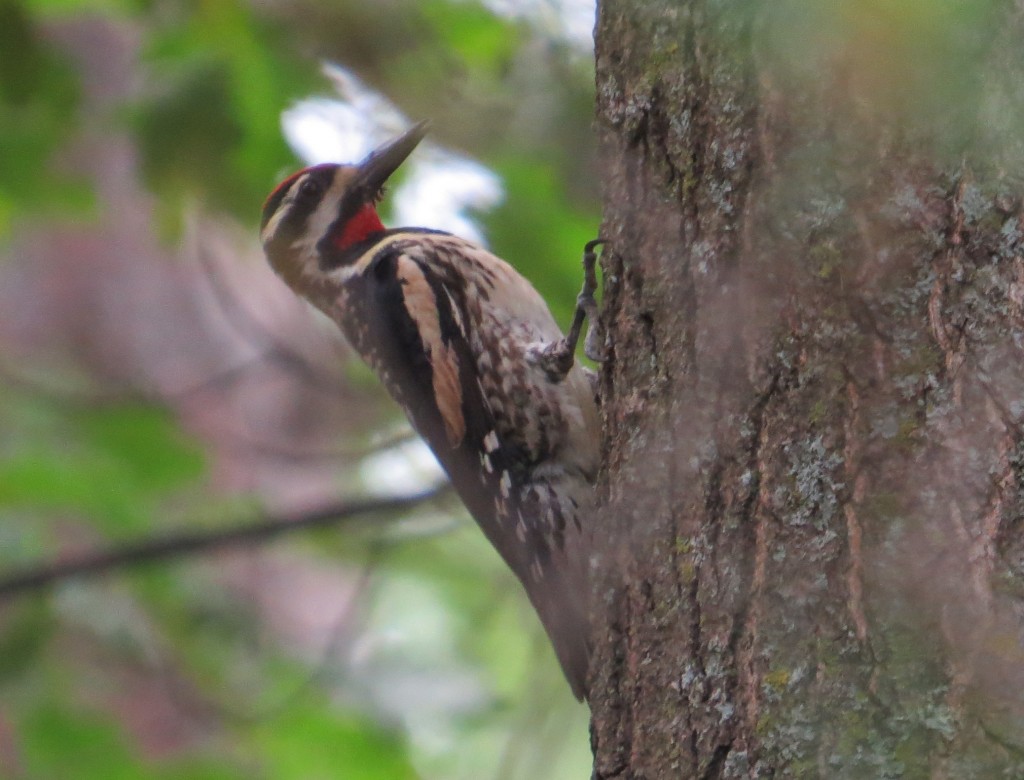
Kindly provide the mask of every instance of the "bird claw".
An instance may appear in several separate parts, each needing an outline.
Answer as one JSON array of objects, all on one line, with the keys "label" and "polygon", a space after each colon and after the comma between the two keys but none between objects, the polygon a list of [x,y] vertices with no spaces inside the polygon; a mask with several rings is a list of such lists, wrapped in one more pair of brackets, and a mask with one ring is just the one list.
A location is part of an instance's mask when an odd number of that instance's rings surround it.
[{"label": "bird claw", "polygon": [[564,337],[545,348],[539,356],[539,361],[551,378],[556,381],[562,381],[573,366],[575,353],[580,336],[584,319],[589,323],[584,341],[584,353],[589,359],[599,363],[604,359],[603,341],[604,337],[600,322],[598,306],[594,296],[597,289],[597,277],[596,268],[598,257],[595,248],[608,242],[600,238],[589,241],[585,246],[583,258],[584,278],[582,289],[577,297],[576,308],[573,321],[568,334]]}]

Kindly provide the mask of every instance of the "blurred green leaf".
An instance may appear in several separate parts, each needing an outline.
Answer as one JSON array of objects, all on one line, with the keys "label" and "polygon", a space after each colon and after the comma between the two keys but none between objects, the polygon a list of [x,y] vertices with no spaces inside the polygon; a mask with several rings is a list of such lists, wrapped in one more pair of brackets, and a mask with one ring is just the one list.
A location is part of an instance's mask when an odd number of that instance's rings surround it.
[{"label": "blurred green leaf", "polygon": [[48,436],[40,428],[40,420],[35,418],[35,430],[23,430],[24,443],[0,462],[0,506],[75,510],[87,513],[105,530],[117,533],[149,527],[151,511],[168,492],[203,475],[203,459],[197,447],[186,441],[170,416],[163,410],[147,407],[125,406],[105,409],[74,411],[62,417],[66,426]]},{"label": "blurred green leaf", "polygon": [[199,447],[185,438],[173,417],[164,409],[151,406],[121,405],[82,412],[77,415],[77,425],[83,439],[99,457],[106,457],[122,466],[133,484],[146,491],[158,492],[180,486],[202,475],[204,462]]},{"label": "blurred green leaf", "polygon": [[244,131],[241,119],[234,110],[230,85],[230,75],[225,63],[210,60],[190,63],[168,79],[162,94],[154,97],[140,110],[137,125],[143,173],[147,182],[160,193],[180,198],[193,191],[209,193],[214,206],[229,206],[240,183],[234,179],[234,171],[225,170],[233,150],[241,143]]},{"label": "blurred green leaf", "polygon": [[139,780],[145,778],[168,780],[237,780],[251,775],[223,759],[187,756],[163,761],[144,761],[132,749],[126,734],[111,718],[100,713],[69,705],[61,698],[55,698],[36,705],[19,723],[23,758],[30,778],[65,778],[77,780]]},{"label": "blurred green leaf", "polygon": [[504,73],[523,39],[519,26],[492,13],[480,3],[469,0],[454,2],[447,0],[428,0],[418,4],[417,11],[427,30],[436,37],[439,49],[450,55],[457,56],[466,71],[478,77],[484,73]]},{"label": "blurred green leaf", "polygon": [[46,212],[57,209],[83,209],[92,202],[86,186],[54,172],[50,164],[53,154],[69,136],[78,103],[78,85],[72,67],[43,40],[26,8],[13,0],[0,0],[0,154],[0,238],[5,235],[13,218],[19,213]]},{"label": "blurred green leaf", "polygon": [[401,780],[418,776],[409,762],[405,744],[395,733],[382,729],[367,718],[351,714],[338,713],[326,701],[316,701],[311,697],[288,707],[276,716],[266,719],[253,730],[253,740],[265,757],[267,776],[280,780],[333,780],[338,777],[347,780]]},{"label": "blurred green leaf", "polygon": [[140,9],[145,5],[146,0],[27,0],[27,5],[34,11],[45,17],[61,18],[73,14],[87,13],[98,14],[124,15]]},{"label": "blurred green leaf", "polygon": [[180,13],[151,37],[147,55],[152,74],[150,95],[136,107],[135,122],[145,179],[173,211],[191,197],[199,197],[215,208],[226,210],[250,223],[258,218],[259,203],[280,170],[294,166],[294,159],[281,134],[280,115],[291,101],[323,85],[316,62],[295,56],[281,30],[255,17],[250,5],[236,1],[194,3],[193,13]]},{"label": "blurred green leaf", "polygon": [[121,473],[116,464],[94,460],[86,456],[70,456],[66,453],[38,451],[24,453],[0,463],[0,504],[46,510],[63,509],[83,512],[93,518],[101,528],[108,530],[125,528],[140,529],[146,527],[146,512],[134,500],[129,488],[120,482]]},{"label": "blurred green leaf", "polygon": [[38,660],[38,655],[51,635],[54,625],[53,617],[48,600],[38,598],[23,601],[14,605],[0,617],[0,682],[12,678],[23,671]]},{"label": "blurred green leaf", "polygon": [[139,767],[129,751],[124,737],[108,719],[90,713],[71,710],[65,703],[49,702],[36,708],[21,723],[24,759],[31,777],[48,778],[74,778],[78,780],[136,780],[140,775]]}]

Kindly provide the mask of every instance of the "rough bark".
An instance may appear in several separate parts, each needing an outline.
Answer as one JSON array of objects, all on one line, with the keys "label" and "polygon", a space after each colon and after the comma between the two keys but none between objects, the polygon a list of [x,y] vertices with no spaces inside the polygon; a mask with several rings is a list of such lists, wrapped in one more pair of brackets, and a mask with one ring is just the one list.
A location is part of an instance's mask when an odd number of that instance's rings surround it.
[{"label": "rough bark", "polygon": [[[1019,109],[1021,9],[1011,3],[978,3],[979,16],[939,29],[942,64],[889,19],[872,20],[886,4],[862,3],[868,16],[814,16],[814,3],[610,0],[600,3],[596,35],[598,115],[605,169],[605,299],[608,354],[601,373],[606,447],[602,557],[591,699],[596,778],[887,777],[1024,777],[1024,252],[1019,145],[997,125]],[[929,93],[934,78],[952,82],[947,95]]]}]

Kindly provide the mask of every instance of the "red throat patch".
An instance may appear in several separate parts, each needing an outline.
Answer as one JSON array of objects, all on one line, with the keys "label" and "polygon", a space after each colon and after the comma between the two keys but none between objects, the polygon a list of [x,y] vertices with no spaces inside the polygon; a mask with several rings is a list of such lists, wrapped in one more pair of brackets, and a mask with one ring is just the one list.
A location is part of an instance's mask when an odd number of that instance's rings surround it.
[{"label": "red throat patch", "polygon": [[335,247],[340,250],[344,250],[372,236],[385,230],[373,204],[366,204],[350,219],[346,222],[342,231],[334,240]]}]

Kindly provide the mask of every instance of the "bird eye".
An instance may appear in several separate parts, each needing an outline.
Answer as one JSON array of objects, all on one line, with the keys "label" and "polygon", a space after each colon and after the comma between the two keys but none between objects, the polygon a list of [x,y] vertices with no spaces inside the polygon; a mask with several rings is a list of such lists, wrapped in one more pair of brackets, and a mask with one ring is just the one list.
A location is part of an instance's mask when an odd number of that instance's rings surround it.
[{"label": "bird eye", "polygon": [[322,191],[320,183],[316,180],[311,178],[308,178],[303,181],[299,187],[298,194],[299,197],[311,199],[320,195]]}]

